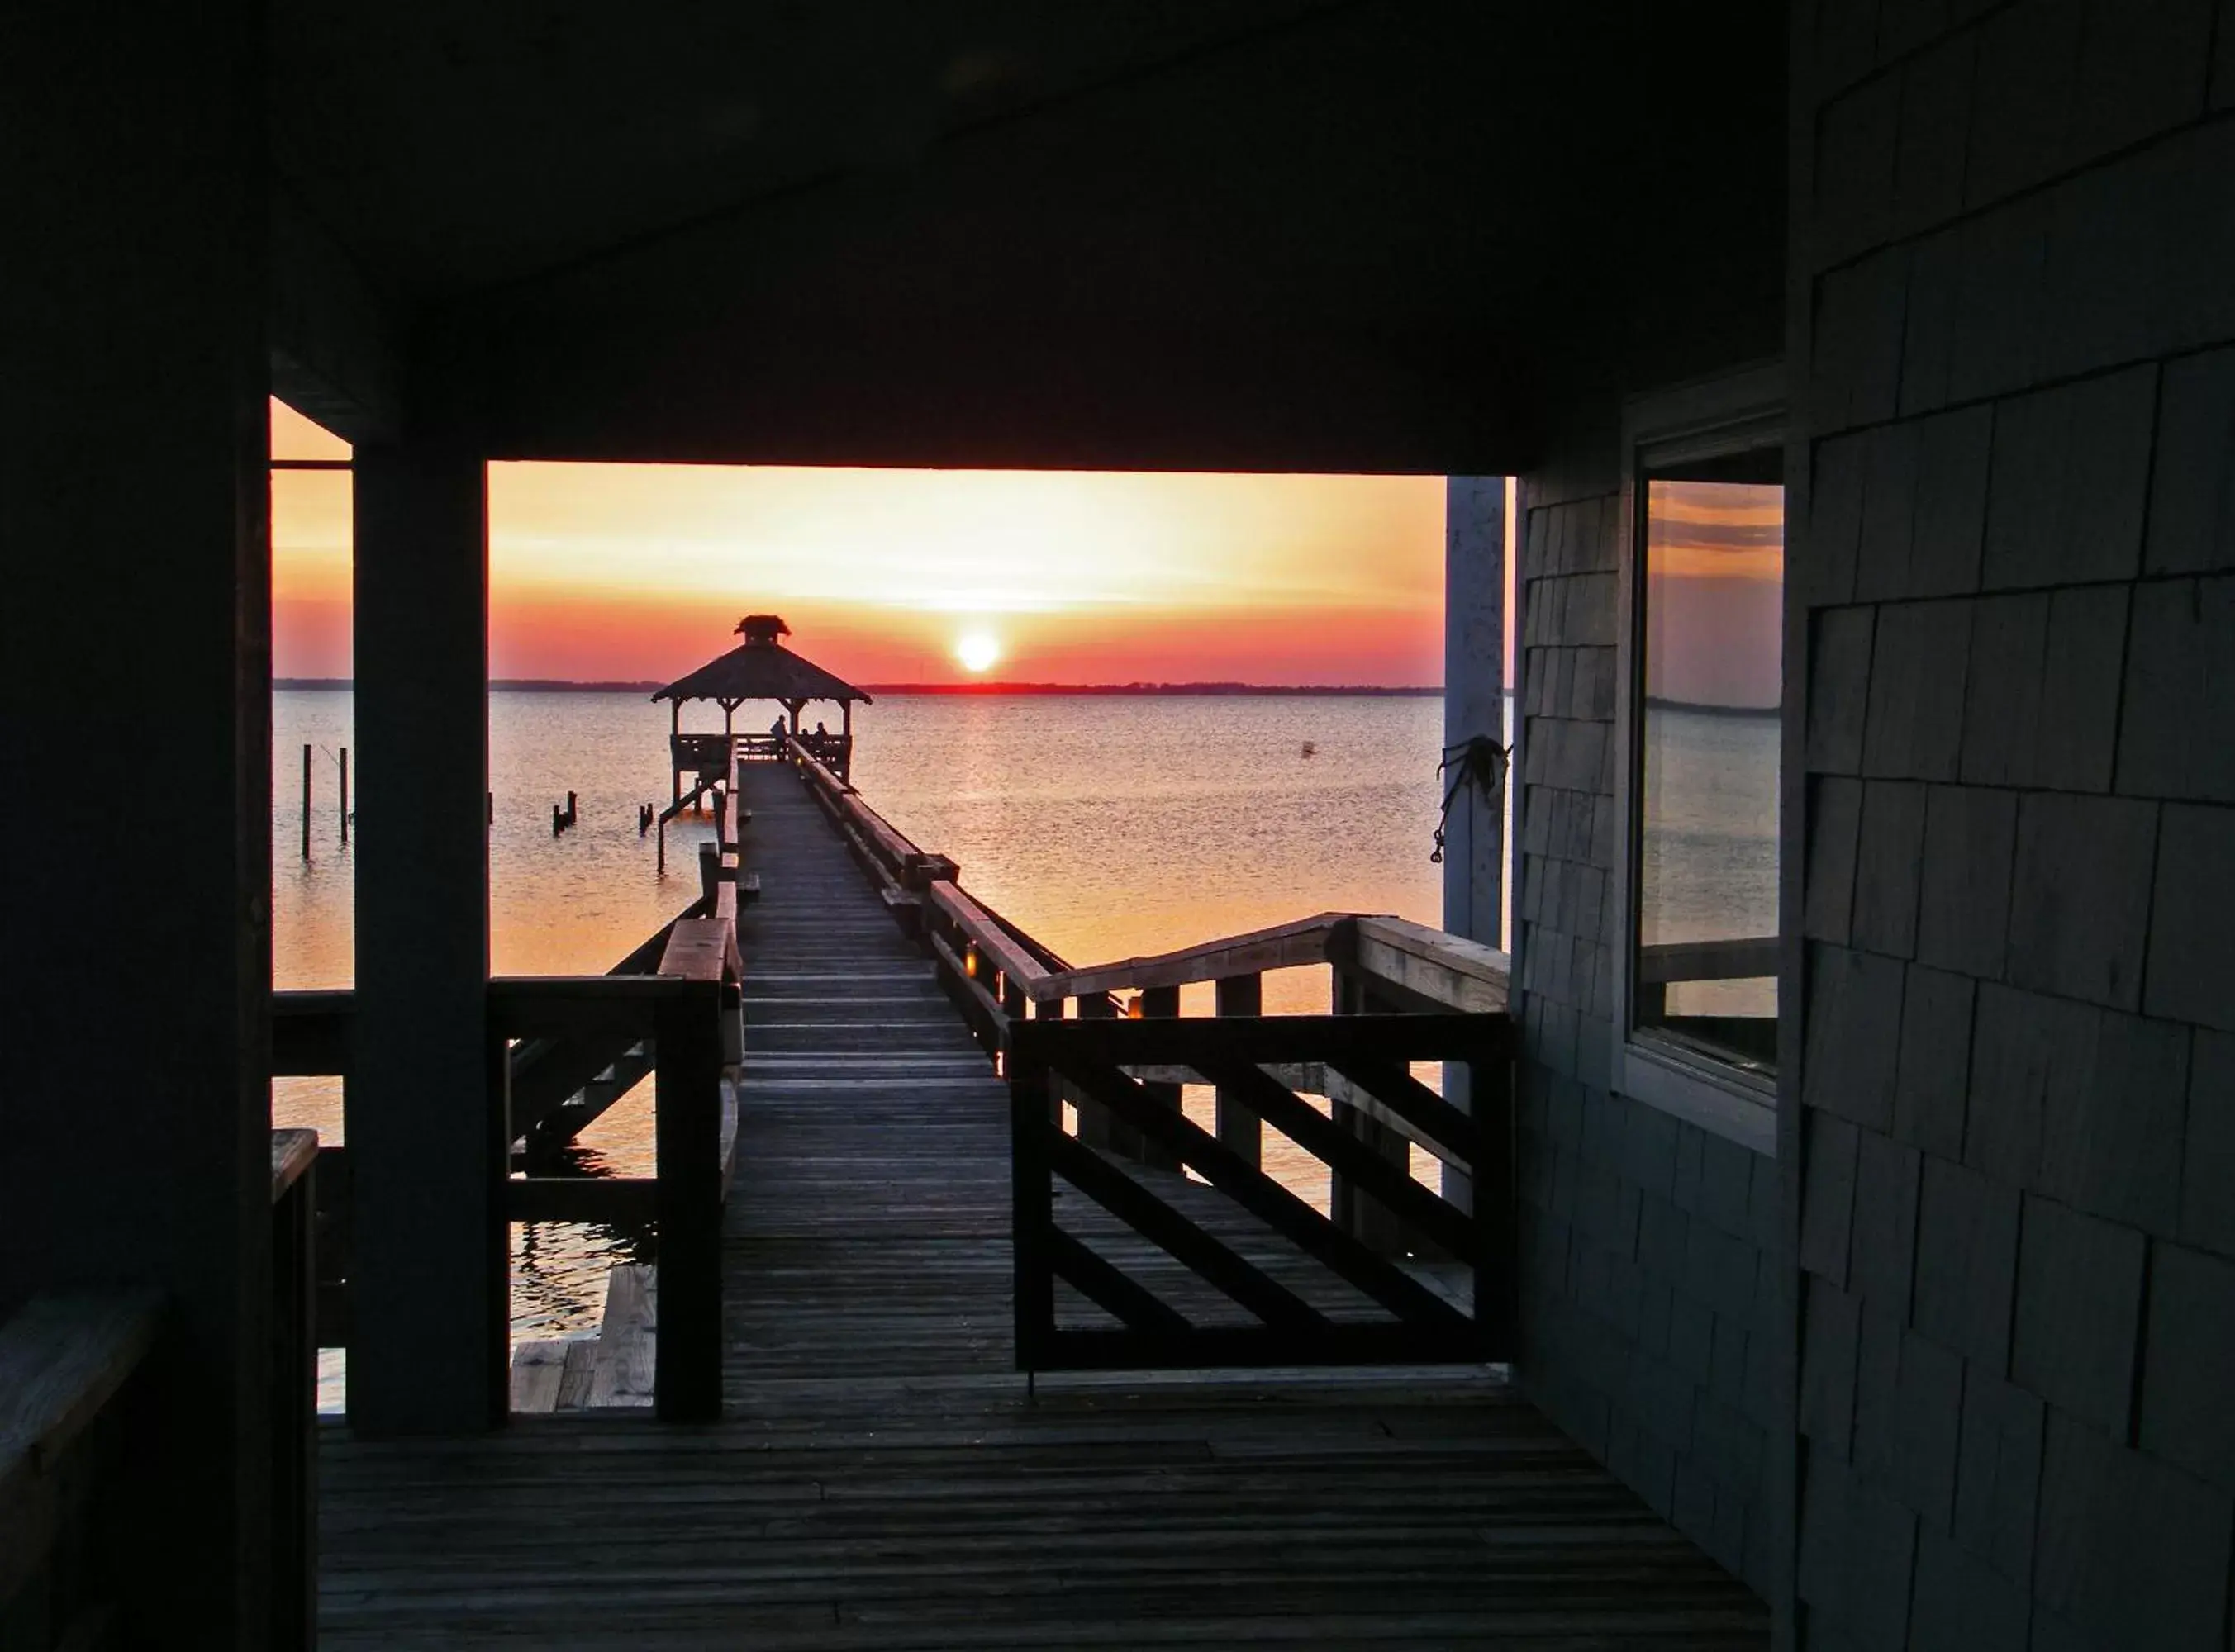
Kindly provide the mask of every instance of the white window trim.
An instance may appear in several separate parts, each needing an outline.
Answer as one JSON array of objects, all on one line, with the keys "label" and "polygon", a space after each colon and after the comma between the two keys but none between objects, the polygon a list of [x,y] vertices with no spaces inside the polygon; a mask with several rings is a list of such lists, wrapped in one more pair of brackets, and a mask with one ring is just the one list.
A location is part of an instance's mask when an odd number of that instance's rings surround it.
[{"label": "white window trim", "polygon": [[1667,1041],[1634,1035],[1630,1030],[1638,850],[1635,813],[1638,767],[1641,566],[1639,478],[1645,469],[1783,444],[1785,381],[1781,367],[1771,364],[1635,399],[1625,403],[1622,448],[1623,468],[1619,532],[1616,801],[1618,832],[1613,885],[1617,959],[1612,1023],[1612,1078],[1620,1093],[1773,1158],[1778,1150],[1776,1081]]}]

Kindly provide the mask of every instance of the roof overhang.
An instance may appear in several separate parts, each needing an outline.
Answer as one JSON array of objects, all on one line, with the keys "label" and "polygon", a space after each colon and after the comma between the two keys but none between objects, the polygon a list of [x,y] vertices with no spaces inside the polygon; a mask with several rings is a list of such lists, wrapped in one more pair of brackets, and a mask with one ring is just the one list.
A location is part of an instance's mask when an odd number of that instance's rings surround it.
[{"label": "roof overhang", "polygon": [[1524,465],[1537,447],[1547,388],[1590,362],[1656,351],[1681,372],[1688,329],[1738,336],[1737,356],[1775,353],[1783,254],[1784,6],[1770,0],[1697,9],[1616,0],[1458,5],[1420,0],[1116,0],[1100,6],[897,4],[870,28],[852,10],[804,6],[453,9],[427,0],[370,14],[338,0],[297,0],[275,19],[274,161],[293,231],[285,356],[346,404],[352,387],[495,457],[892,465],[1487,472]]}]

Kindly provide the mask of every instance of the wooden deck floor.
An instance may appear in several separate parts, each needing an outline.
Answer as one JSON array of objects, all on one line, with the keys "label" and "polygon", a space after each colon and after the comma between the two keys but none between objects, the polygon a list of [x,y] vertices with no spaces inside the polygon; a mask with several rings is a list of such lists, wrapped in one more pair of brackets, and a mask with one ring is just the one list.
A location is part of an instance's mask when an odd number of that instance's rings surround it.
[{"label": "wooden deck floor", "polygon": [[522,1419],[503,1435],[464,1441],[370,1444],[331,1430],[322,1460],[323,1634],[326,1646],[895,1648],[1361,1645],[1737,1648],[1767,1644],[1760,1606],[1504,1388],[1480,1374],[1045,1379],[1031,1404],[1010,1355],[1006,1100],[943,997],[794,781],[765,769],[751,774],[750,847],[764,892],[743,924],[750,1061],[726,1249],[728,1417],[710,1428],[666,1428],[644,1414]]}]

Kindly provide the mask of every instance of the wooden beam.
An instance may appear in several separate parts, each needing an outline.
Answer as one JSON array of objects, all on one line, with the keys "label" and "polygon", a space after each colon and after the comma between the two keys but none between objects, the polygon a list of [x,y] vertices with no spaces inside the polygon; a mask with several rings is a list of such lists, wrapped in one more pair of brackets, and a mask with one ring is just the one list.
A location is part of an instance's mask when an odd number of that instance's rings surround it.
[{"label": "wooden beam", "polygon": [[1036,1000],[1055,996],[1043,990],[1050,974],[1017,943],[991,914],[954,884],[934,880],[922,890],[924,902],[955,925],[977,950],[980,956],[1000,971],[1006,981]]},{"label": "wooden beam", "polygon": [[1638,981],[1642,984],[1665,984],[1704,981],[1742,980],[1776,976],[1779,966],[1779,940],[1773,937],[1668,944],[1639,948],[1637,960]]},{"label": "wooden beam", "polygon": [[605,1224],[619,1226],[648,1225],[656,1220],[659,1201],[658,1178],[528,1176],[508,1178],[504,1186],[508,1219],[514,1222],[543,1221]]},{"label": "wooden beam", "polygon": [[108,1293],[36,1297],[0,1326],[0,1508],[19,1477],[51,1475],[71,1445],[136,1371],[154,1342],[160,1320],[160,1297],[151,1290],[127,1290]]},{"label": "wooden beam", "polygon": [[680,977],[651,975],[615,976],[495,976],[487,983],[488,1015],[492,1029],[504,1037],[522,1038],[539,1035],[560,1038],[624,1034],[639,1038],[652,1028],[659,1006],[690,989]]},{"label": "wooden beam", "polygon": [[1033,996],[1072,996],[1133,988],[1175,986],[1281,968],[1324,963],[1328,960],[1327,943],[1347,915],[1323,914],[1173,951],[1080,968],[1047,976]]},{"label": "wooden beam", "polygon": [[728,970],[734,950],[733,925],[715,917],[678,921],[672,928],[657,973],[661,976],[702,982],[719,982]]},{"label": "wooden beam", "polygon": [[[1176,984],[1144,987],[1139,992],[1135,1009],[1142,1019],[1162,1021],[1176,1020],[1180,1015],[1180,989]],[[1150,1081],[1144,1083],[1144,1095],[1176,1113],[1183,1107],[1183,1086],[1177,1082]],[[1150,1167],[1175,1171],[1180,1169],[1179,1162],[1168,1148],[1152,1139],[1142,1141],[1140,1160]]]},{"label": "wooden beam", "polygon": [[1018,1032],[1020,1051],[1061,1066],[1073,1050],[1125,1068],[1171,1063],[1202,1069],[1203,1062],[1237,1061],[1257,1064],[1320,1061],[1471,1061],[1511,1057],[1515,1036],[1511,1023],[1504,1015],[1364,1014],[1219,1018],[1197,1017],[1163,1021],[1112,1019],[1024,1023]]},{"label": "wooden beam", "polygon": [[1209,1370],[1229,1368],[1377,1367],[1480,1362],[1489,1357],[1485,1341],[1471,1329],[1459,1332],[1399,1321],[1378,1322],[1336,1322],[1322,1331],[1297,1334],[1263,1327],[1186,1325],[1161,1329],[1152,1326],[1052,1328],[1040,1345],[1040,1370]]},{"label": "wooden beam", "polygon": [[1253,1065],[1210,1063],[1207,1074],[1258,1113],[1262,1119],[1328,1166],[1331,1172],[1369,1193],[1394,1215],[1413,1225],[1454,1255],[1465,1255],[1472,1245],[1470,1219],[1342,1128]]},{"label": "wooden beam", "polygon": [[353,1320],[348,1398],[352,1423],[372,1433],[468,1433],[501,1424],[508,1407],[509,1250],[499,1192],[509,1144],[491,1077],[506,1065],[488,1024],[487,465],[472,447],[412,437],[355,450],[355,719],[362,830],[355,846],[357,1036],[352,1055],[349,1120],[358,1244],[351,1281]]},{"label": "wooden beam", "polygon": [[[1254,1167],[1262,1165],[1262,1124],[1256,1115],[1222,1088],[1214,1096],[1215,1133],[1220,1141]],[[1252,972],[1218,977],[1214,986],[1215,1013],[1219,1018],[1255,1017],[1263,1015],[1262,974]]]},{"label": "wooden beam", "polygon": [[665,1421],[705,1421],[718,1417],[721,1410],[722,1292],[720,1269],[722,1211],[722,1052],[718,1024],[721,985],[718,976],[689,980],[685,991],[660,1005],[656,1029],[658,1094],[655,1124],[662,1314],[656,1381],[657,1409]]},{"label": "wooden beam", "polygon": [[[1050,1228],[1042,1238],[1052,1270],[1132,1330],[1183,1335],[1194,1329],[1183,1316],[1074,1237],[1060,1229]],[[1051,1322],[1045,1333],[1051,1337],[1061,1335]]]},{"label": "wooden beam", "polygon": [[317,1131],[310,1129],[276,1129],[271,1133],[272,1198],[275,1204],[315,1166],[320,1149]]},{"label": "wooden beam", "polygon": [[271,1071],[272,1075],[329,1075],[347,1074],[355,1035],[355,994],[351,989],[272,993],[272,1038]]},{"label": "wooden beam", "polygon": [[1171,1147],[1186,1164],[1265,1223],[1399,1317],[1441,1328],[1452,1335],[1471,1335],[1470,1323],[1444,1299],[1342,1231],[1281,1185],[1242,1162],[1183,1115],[1171,1113],[1143,1097],[1138,1085],[1111,1067],[1078,1051],[1052,1051],[1050,1064],[1126,1124]]},{"label": "wooden beam", "polygon": [[1507,955],[1482,944],[1406,920],[1382,916],[1357,916],[1351,924],[1352,954],[1344,961],[1357,975],[1394,984],[1439,1006],[1471,1013],[1501,1013],[1507,1008],[1511,964]]},{"label": "wooden beam", "polygon": [[1325,1327],[1327,1322],[1322,1315],[1215,1237],[1161,1200],[1093,1150],[1059,1133],[1048,1139],[1050,1165],[1065,1181],[1268,1324],[1302,1330]]}]

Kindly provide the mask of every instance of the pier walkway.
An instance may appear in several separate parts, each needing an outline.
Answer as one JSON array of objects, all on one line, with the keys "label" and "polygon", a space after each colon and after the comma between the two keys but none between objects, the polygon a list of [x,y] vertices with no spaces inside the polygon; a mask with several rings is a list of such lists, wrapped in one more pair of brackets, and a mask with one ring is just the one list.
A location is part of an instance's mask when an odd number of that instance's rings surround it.
[{"label": "pier walkway", "polygon": [[645,1410],[524,1418],[483,1439],[375,1442],[324,1430],[320,1488],[321,1637],[328,1648],[509,1646],[750,1649],[1360,1645],[1740,1648],[1767,1643],[1762,1608],[1482,1367],[1308,1373],[1101,1373],[1041,1377],[1031,1400],[1014,1359],[1009,1097],[934,974],[792,771],[771,767],[744,776],[748,845],[763,893],[738,918],[747,1038],[736,1178],[723,1231],[724,1416],[711,1426],[663,1425]]}]

